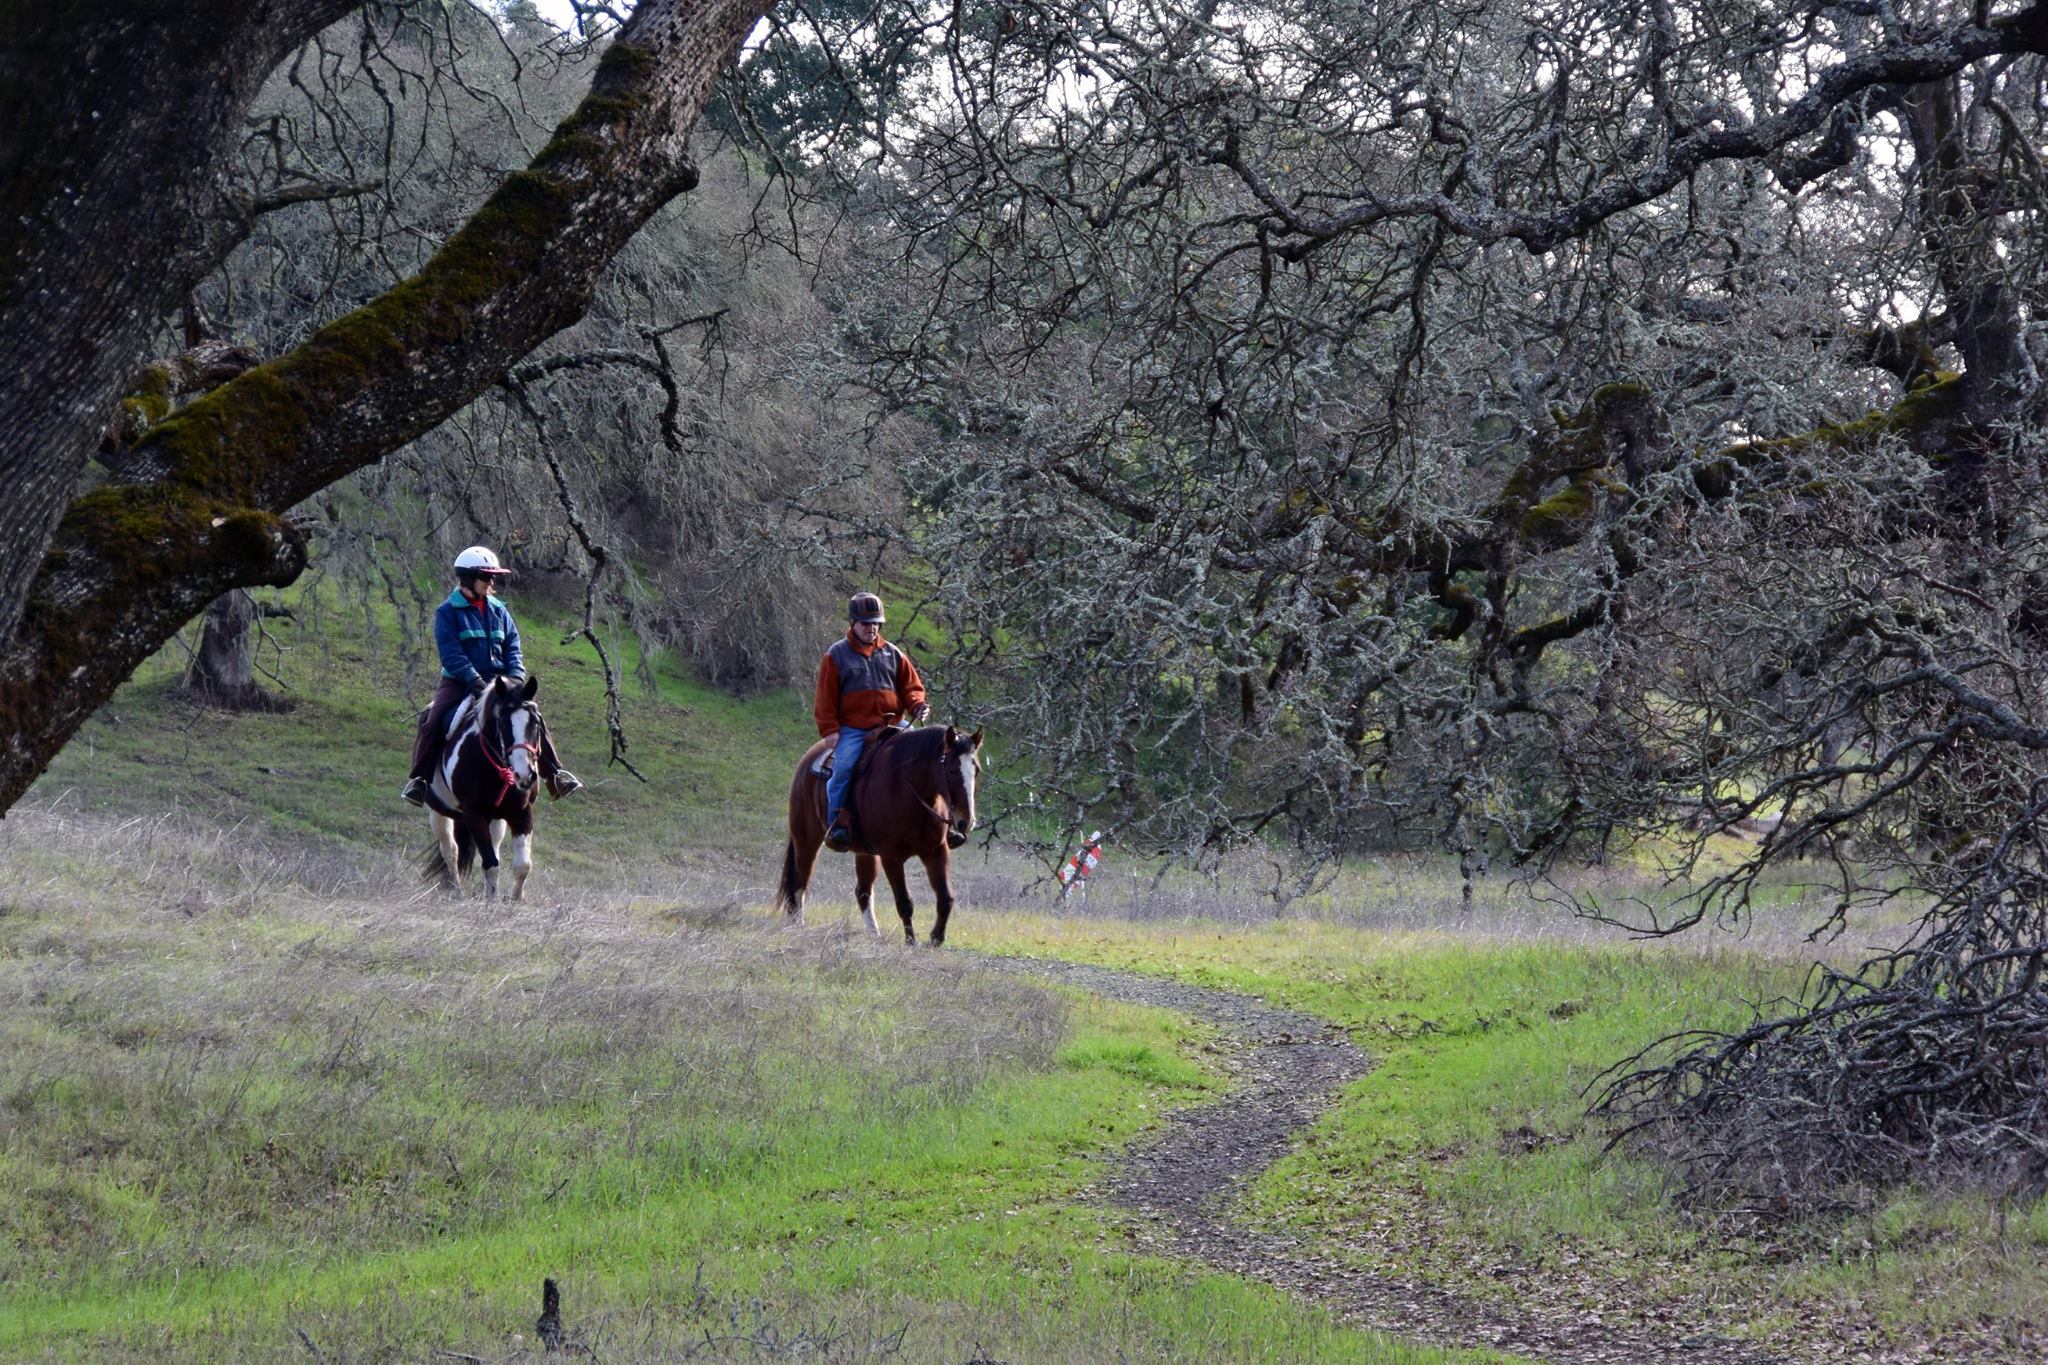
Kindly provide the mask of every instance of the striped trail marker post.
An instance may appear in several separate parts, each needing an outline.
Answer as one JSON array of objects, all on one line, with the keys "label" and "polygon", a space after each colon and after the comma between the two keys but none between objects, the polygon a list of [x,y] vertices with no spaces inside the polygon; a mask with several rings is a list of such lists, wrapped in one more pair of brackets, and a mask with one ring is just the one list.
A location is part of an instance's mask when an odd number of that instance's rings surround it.
[{"label": "striped trail marker post", "polygon": [[1090,833],[1087,838],[1061,869],[1059,874],[1061,885],[1060,899],[1064,900],[1071,893],[1075,893],[1077,903],[1085,902],[1087,880],[1100,863],[1102,833],[1096,831]]}]

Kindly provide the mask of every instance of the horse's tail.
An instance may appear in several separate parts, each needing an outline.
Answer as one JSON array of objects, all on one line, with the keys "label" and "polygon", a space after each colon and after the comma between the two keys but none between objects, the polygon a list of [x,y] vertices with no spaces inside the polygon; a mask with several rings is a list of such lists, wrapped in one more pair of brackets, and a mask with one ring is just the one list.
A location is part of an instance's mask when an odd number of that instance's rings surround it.
[{"label": "horse's tail", "polygon": [[794,913],[799,906],[803,889],[799,884],[799,873],[797,852],[794,839],[786,840],[781,873],[773,905],[776,910]]},{"label": "horse's tail", "polygon": [[458,850],[457,867],[452,869],[448,867],[442,848],[438,842],[431,844],[422,857],[420,864],[421,881],[430,886],[438,885],[445,887],[458,885],[458,877],[468,875],[478,851],[474,837],[462,822],[456,821],[453,827]]},{"label": "horse's tail", "polygon": [[454,876],[446,864],[439,843],[430,844],[420,860],[419,867],[420,881],[427,886],[447,887],[454,884]]}]

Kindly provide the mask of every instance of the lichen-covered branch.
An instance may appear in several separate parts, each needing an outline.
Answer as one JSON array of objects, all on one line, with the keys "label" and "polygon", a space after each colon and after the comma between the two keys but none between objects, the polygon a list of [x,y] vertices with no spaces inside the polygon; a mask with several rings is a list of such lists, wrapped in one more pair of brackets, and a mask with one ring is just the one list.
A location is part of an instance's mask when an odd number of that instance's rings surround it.
[{"label": "lichen-covered branch", "polygon": [[[231,587],[289,581],[303,563],[304,545],[281,519],[295,503],[430,429],[485,390],[533,347],[580,316],[605,265],[657,208],[696,183],[687,138],[717,72],[760,13],[761,0],[643,0],[607,50],[587,95],[528,166],[512,175],[420,270],[381,297],[324,327],[297,348],[236,378],[150,427],[105,484],[70,502],[52,535],[27,497],[9,551],[32,545],[35,565],[22,622],[9,635],[0,616],[0,695],[9,742],[0,760],[0,810],[17,798],[93,706],[206,602]],[[48,472],[68,495],[103,422],[65,445],[78,456]],[[97,384],[112,392],[134,371],[127,361],[114,379],[64,375],[78,386],[64,400],[73,421]],[[120,307],[144,313],[160,302],[152,286],[119,298]],[[223,98],[244,97],[269,67],[252,74],[238,69]],[[258,63],[278,56],[269,38],[235,60]],[[130,29],[104,16],[72,38]],[[304,4],[289,10],[310,22],[339,10]],[[151,11],[135,25],[177,26]]]}]

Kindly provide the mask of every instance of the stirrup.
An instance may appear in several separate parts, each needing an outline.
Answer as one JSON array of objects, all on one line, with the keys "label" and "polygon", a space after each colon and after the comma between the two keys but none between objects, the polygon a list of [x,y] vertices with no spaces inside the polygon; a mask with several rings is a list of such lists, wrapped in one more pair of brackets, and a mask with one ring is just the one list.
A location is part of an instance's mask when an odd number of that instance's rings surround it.
[{"label": "stirrup", "polygon": [[826,832],[824,841],[827,848],[835,852],[849,852],[852,848],[852,835],[849,826],[841,824],[832,826]]},{"label": "stirrup", "polygon": [[403,799],[417,806],[425,806],[430,788],[426,779],[414,776],[408,779],[400,794]]},{"label": "stirrup", "polygon": [[548,786],[552,798],[561,799],[583,789],[585,784],[572,773],[565,769],[558,769],[548,780]]}]

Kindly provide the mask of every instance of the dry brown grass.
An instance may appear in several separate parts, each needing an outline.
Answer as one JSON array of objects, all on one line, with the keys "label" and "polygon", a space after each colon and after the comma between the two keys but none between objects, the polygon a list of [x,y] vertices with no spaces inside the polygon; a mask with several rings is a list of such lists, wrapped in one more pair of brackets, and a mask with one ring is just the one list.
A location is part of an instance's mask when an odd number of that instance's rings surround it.
[{"label": "dry brown grass", "polygon": [[[763,918],[742,923],[730,897],[638,902],[596,891],[515,906],[423,893],[369,894],[374,868],[299,865],[232,833],[199,837],[157,821],[96,825],[29,814],[0,833],[0,1146],[16,1196],[0,1212],[0,1277],[13,1286],[145,1280],[174,1266],[262,1266],[306,1243],[359,1250],[505,1219],[572,1181],[677,1179],[787,1143],[822,1111],[906,1124],[971,1092],[1000,1069],[1047,1067],[1064,1030],[1062,1003],[1039,987],[967,973],[951,960],[887,950],[831,932],[786,934]],[[640,1161],[658,1147],[657,1175]]]}]

